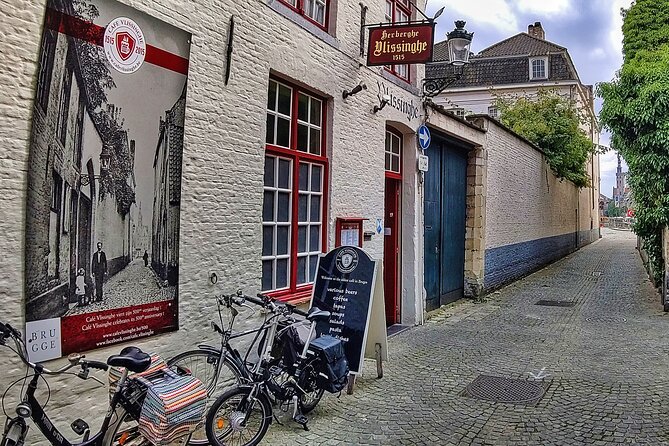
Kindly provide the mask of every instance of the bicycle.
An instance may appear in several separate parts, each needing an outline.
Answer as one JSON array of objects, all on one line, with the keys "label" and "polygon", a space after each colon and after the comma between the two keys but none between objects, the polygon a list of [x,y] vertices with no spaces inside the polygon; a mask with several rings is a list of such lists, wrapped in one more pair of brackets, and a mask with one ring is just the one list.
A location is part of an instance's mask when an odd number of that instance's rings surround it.
[{"label": "bicycle", "polygon": [[[262,294],[260,299],[238,295],[229,299],[237,305],[244,305],[247,301],[262,307],[268,311],[249,349],[257,342],[262,332],[263,338],[259,344],[259,360],[249,368],[249,363],[233,358],[242,374],[242,382],[219,396],[208,411],[205,423],[207,437],[211,445],[230,445],[237,435],[243,445],[256,445],[261,441],[275,416],[272,407],[272,400],[288,410],[291,404],[293,408],[292,419],[308,431],[306,413],[314,409],[324,392],[323,378],[330,379],[323,371],[323,358],[311,348],[317,322],[329,319],[331,313],[312,307],[307,314],[288,304],[276,302]],[[299,352],[293,352],[295,334],[291,329],[306,322],[310,324],[309,334]],[[307,321],[295,321],[293,313],[305,317]],[[342,376],[344,381],[339,390],[345,386],[348,365]],[[341,347],[341,341],[330,338]],[[340,355],[343,359],[343,348]]]},{"label": "bicycle", "polygon": [[[242,382],[247,376],[240,365],[249,358],[242,358],[238,350],[229,345],[231,340],[239,338],[255,333],[258,329],[247,330],[239,333],[233,333],[233,325],[239,314],[238,310],[232,306],[233,295],[216,297],[217,308],[219,316],[220,326],[216,322],[211,322],[212,329],[219,335],[221,340],[220,347],[216,347],[206,344],[200,344],[197,349],[183,352],[167,361],[168,367],[176,367],[194,376],[202,381],[207,389],[207,393],[210,397],[218,390],[224,391],[233,386]],[[204,429],[198,429],[192,435],[187,445],[209,445]],[[226,329],[222,328],[224,325],[222,311],[222,307],[228,308],[231,315]]]},{"label": "bicycle", "polygon": [[[49,370],[40,363],[29,362],[25,346],[20,332],[9,325],[0,322],[0,345],[8,348],[14,352],[28,368],[25,377],[16,381],[9,386],[2,398],[4,411],[4,399],[8,391],[15,385],[23,381],[29,380],[25,394],[15,409],[17,416],[9,417],[5,410],[6,421],[0,446],[23,446],[29,429],[26,420],[30,418],[50,443],[55,446],[110,446],[116,444],[125,444],[129,441],[141,437],[134,424],[139,418],[145,390],[128,378],[128,372],[140,373],[147,370],[151,364],[151,357],[136,347],[125,347],[120,354],[109,357],[106,363],[84,359],[83,355],[73,354],[68,357],[69,364],[57,370]],[[80,419],[75,420],[71,425],[74,432],[82,437],[82,442],[70,443],[57,429],[49,419],[44,409],[49,401],[42,405],[37,401],[35,394],[40,378],[49,386],[43,375],[52,375],[71,374],[85,380],[91,378],[104,385],[99,379],[88,375],[91,369],[107,371],[110,366],[123,368],[123,372],[109,403],[109,407],[99,432],[92,434],[86,422]],[[77,366],[81,367],[78,373],[67,372]],[[14,341],[15,349],[6,344],[9,339]],[[34,370],[31,378],[28,374],[28,370]],[[125,426],[123,422],[131,422]],[[147,441],[140,444],[149,444]]]}]

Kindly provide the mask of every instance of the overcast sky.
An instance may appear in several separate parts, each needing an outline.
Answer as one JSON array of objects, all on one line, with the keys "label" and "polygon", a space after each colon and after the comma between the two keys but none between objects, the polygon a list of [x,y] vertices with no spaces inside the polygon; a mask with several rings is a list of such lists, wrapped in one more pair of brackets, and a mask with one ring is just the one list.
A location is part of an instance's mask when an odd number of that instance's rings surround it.
[{"label": "overcast sky", "polygon": [[[546,39],[567,48],[575,64],[581,80],[585,84],[594,84],[612,79],[622,63],[622,19],[619,9],[629,7],[631,0],[427,0],[427,15],[431,16],[444,5],[445,11],[438,20],[435,42],[444,40],[446,33],[454,28],[453,21],[458,19],[467,20],[467,30],[475,33],[471,51],[476,53],[497,42],[521,32],[527,32],[527,26],[537,21],[541,22],[546,34]],[[615,184],[616,154],[612,151],[600,156],[601,176],[601,192],[610,198]],[[609,146],[609,135],[602,133],[600,144]],[[597,100],[595,106],[598,113],[601,107],[601,101]],[[627,168],[623,163],[623,172]]]}]

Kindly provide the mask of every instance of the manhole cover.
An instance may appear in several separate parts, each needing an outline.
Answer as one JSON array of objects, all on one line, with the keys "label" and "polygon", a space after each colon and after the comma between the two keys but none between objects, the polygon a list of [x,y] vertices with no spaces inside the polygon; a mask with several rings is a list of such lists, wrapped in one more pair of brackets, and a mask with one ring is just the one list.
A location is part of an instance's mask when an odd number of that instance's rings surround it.
[{"label": "manhole cover", "polygon": [[627,319],[623,317],[615,317],[599,316],[595,316],[593,317],[587,317],[586,320],[587,322],[608,323],[623,323],[627,321]]},{"label": "manhole cover", "polygon": [[462,394],[472,398],[502,403],[521,404],[536,404],[544,395],[547,389],[550,384],[543,381],[532,381],[485,375],[480,375],[466,387]]},{"label": "manhole cover", "polygon": [[547,306],[568,307],[573,307],[576,303],[575,301],[553,300],[540,300],[535,303],[535,305]]}]

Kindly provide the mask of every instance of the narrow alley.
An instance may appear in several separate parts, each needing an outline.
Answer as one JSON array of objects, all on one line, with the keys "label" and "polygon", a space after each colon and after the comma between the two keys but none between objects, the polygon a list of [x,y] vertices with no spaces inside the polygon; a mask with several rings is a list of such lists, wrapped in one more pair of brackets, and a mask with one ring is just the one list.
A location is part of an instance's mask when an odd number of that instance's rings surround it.
[{"label": "narrow alley", "polygon": [[[358,381],[354,395],[327,396],[315,411],[307,433],[292,423],[271,426],[266,444],[493,445],[669,444],[669,357],[666,345],[667,316],[660,304],[660,299],[647,278],[636,248],[636,238],[631,232],[602,229],[603,239],[494,294],[483,304],[467,302],[443,309],[425,325],[399,334],[389,340],[390,361],[385,365],[385,377],[377,381],[373,361],[366,364],[366,375]],[[494,402],[465,396],[468,385],[481,375],[522,380],[495,386],[509,397],[534,401],[516,404]],[[477,387],[490,397],[493,387]]]}]

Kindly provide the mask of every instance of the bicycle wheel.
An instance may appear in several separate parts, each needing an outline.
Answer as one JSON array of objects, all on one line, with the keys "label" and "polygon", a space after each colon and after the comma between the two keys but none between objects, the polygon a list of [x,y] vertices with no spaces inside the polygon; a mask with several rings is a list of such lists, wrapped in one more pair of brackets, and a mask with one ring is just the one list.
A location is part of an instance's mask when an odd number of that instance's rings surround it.
[{"label": "bicycle wheel", "polygon": [[272,411],[270,403],[266,396],[261,392],[253,401],[250,401],[251,386],[237,386],[228,390],[215,401],[207,414],[205,427],[208,440],[212,446],[255,446],[261,441],[270,425],[272,417]]},{"label": "bicycle wheel", "polygon": [[103,438],[102,446],[118,446],[122,445],[143,446],[151,446],[153,445],[140,434],[137,421],[122,407],[117,407],[113,416],[109,427]]},{"label": "bicycle wheel", "polygon": [[318,363],[318,359],[314,358],[306,364],[299,379],[300,385],[306,392],[299,399],[300,408],[303,414],[306,414],[312,411],[317,405],[324,394],[324,390],[317,387],[317,381],[318,373],[316,369]]},{"label": "bicycle wheel", "polygon": [[[229,388],[240,383],[241,373],[236,363],[227,356],[225,356],[221,365],[217,378],[216,374],[220,356],[218,353],[204,350],[193,350],[182,353],[167,361],[168,366],[173,367],[175,366],[189,373],[202,381],[207,388],[208,398],[206,410],[208,410],[213,400],[213,396],[221,394]],[[203,425],[192,433],[187,445],[207,445],[209,443],[206,437],[206,432]]]}]

